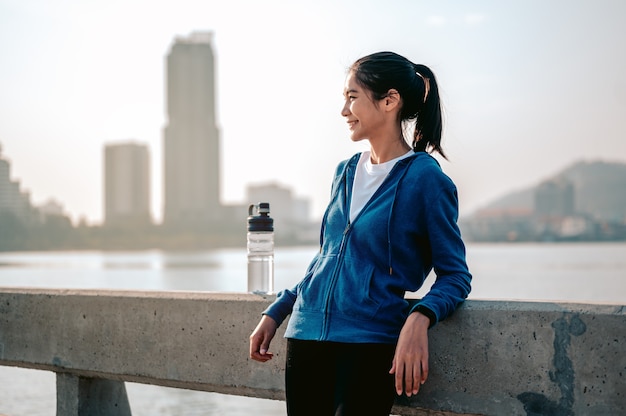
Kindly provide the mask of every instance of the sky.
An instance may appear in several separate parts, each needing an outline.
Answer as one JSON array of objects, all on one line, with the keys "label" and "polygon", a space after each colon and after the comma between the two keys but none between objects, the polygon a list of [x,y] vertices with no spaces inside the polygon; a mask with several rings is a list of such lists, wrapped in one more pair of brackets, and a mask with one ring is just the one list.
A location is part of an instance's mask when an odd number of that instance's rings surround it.
[{"label": "sky", "polygon": [[216,59],[217,117],[221,140],[222,203],[245,203],[246,186],[274,183],[292,190],[294,196],[311,200],[313,216],[321,216],[328,200],[335,164],[368,147],[367,143],[351,143],[347,126],[340,114],[346,67],[363,55],[388,49],[431,68],[437,77],[444,110],[444,148],[450,159],[440,164],[458,186],[461,217],[510,192],[531,187],[578,161],[626,162],[626,47],[625,2],[621,0],[514,0],[510,1],[326,0],[305,1],[255,0],[152,1],[144,0],[0,0],[0,143],[3,157],[11,161],[13,179],[18,181],[36,206],[52,199],[62,204],[70,218],[98,225],[103,219],[103,149],[106,144],[131,140],[148,145],[151,159],[153,217],[159,222],[162,214],[162,131],[165,124],[165,59],[175,37],[186,37],[196,31],[212,31]]}]

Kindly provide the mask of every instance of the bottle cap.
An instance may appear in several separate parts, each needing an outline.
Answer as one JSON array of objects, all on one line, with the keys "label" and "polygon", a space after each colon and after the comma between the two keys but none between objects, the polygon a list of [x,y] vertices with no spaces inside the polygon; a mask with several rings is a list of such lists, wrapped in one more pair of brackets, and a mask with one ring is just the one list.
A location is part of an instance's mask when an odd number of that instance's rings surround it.
[{"label": "bottle cap", "polygon": [[[254,231],[261,232],[270,232],[274,231],[273,226],[273,219],[269,215],[270,209],[270,204],[265,202],[255,204],[251,204],[248,211],[249,215],[247,219],[247,230],[254,232]],[[259,215],[254,215],[255,208]]]}]

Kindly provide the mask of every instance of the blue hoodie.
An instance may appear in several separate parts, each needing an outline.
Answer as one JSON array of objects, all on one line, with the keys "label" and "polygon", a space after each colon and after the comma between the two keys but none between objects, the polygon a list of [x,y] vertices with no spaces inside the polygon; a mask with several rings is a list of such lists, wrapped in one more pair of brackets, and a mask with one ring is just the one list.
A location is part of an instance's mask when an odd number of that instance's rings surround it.
[{"label": "blue hoodie", "polygon": [[[293,288],[279,292],[275,301],[263,312],[280,324],[291,314],[284,337],[306,340],[369,343],[396,343],[401,329],[409,313],[418,310],[430,317],[432,325],[450,315],[469,293],[471,278],[465,259],[465,248],[457,225],[458,209],[457,191],[453,182],[442,171],[437,161],[426,152],[418,152],[397,162],[382,184],[351,223],[349,217],[353,181],[360,153],[338,165],[331,191],[331,199],[323,218],[320,237],[320,250],[314,257],[306,271],[304,278]],[[433,268],[437,277],[429,292],[414,306],[405,299],[405,293],[417,291]]]}]

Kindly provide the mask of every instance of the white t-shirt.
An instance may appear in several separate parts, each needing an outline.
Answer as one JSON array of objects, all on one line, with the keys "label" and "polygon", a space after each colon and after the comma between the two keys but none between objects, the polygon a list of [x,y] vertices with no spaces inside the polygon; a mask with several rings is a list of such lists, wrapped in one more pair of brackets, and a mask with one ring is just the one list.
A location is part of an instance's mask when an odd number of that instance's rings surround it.
[{"label": "white t-shirt", "polygon": [[363,151],[357,165],[353,186],[350,210],[350,221],[351,223],[382,183],[395,164],[397,162],[413,154],[414,150],[409,150],[407,153],[389,161],[378,164],[372,164],[370,151]]}]

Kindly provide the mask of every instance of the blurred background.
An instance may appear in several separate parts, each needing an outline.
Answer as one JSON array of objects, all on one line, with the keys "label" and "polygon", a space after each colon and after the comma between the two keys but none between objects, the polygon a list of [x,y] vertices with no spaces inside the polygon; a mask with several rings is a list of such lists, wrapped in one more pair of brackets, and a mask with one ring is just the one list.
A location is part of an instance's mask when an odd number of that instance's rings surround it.
[{"label": "blurred background", "polygon": [[[247,204],[273,192],[276,221],[318,222],[327,203],[331,177],[337,162],[368,146],[350,142],[340,112],[345,69],[360,56],[380,50],[393,50],[414,61],[430,66],[438,77],[445,113],[444,145],[450,158],[442,166],[459,187],[462,219],[480,212],[502,217],[502,209],[519,216],[535,210],[536,187],[559,179],[552,189],[574,202],[554,214],[580,214],[623,224],[625,203],[615,196],[624,189],[625,143],[621,123],[626,105],[626,53],[621,45],[626,29],[620,22],[626,7],[621,1],[436,2],[390,1],[383,5],[373,1],[234,1],[230,2],[64,1],[54,2],[1,0],[0,5],[0,137],[2,168],[0,187],[22,194],[20,202],[0,202],[0,213],[20,204],[13,211],[27,221],[24,209],[35,208],[39,217],[62,214],[75,227],[99,227],[126,221],[159,225],[180,222],[203,222],[207,231],[217,232],[210,222],[243,221]],[[615,200],[606,202],[606,195],[587,196],[589,185],[580,178],[592,170]],[[493,204],[509,194],[524,191],[528,194],[493,210]],[[94,229],[90,236],[93,247],[106,244]],[[603,207],[586,206],[597,198]]]}]

